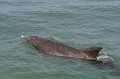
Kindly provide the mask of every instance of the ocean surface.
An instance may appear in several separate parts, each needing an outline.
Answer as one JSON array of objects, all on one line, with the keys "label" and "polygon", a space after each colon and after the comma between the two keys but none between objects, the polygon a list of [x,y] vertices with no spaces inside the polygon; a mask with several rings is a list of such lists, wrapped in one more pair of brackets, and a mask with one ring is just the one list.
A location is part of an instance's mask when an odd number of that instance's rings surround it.
[{"label": "ocean surface", "polygon": [[78,49],[85,48],[92,46],[102,46],[103,48],[100,53],[101,54],[106,54],[113,58],[114,59],[114,63],[120,65],[120,0],[0,0],[0,79],[120,79],[120,73],[116,73],[119,75],[115,75],[111,73],[113,71],[105,68],[100,68],[90,63],[76,59],[60,57],[52,56],[44,54],[41,52],[32,47],[28,44],[22,40],[21,41],[20,35],[24,35],[27,36],[31,35],[35,35],[46,38],[47,39],[54,40],[63,43]]}]

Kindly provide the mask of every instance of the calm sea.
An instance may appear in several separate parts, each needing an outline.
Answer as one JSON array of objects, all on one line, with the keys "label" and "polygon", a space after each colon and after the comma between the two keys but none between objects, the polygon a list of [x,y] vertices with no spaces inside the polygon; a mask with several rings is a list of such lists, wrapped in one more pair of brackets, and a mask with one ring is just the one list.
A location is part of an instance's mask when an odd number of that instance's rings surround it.
[{"label": "calm sea", "polygon": [[100,53],[108,54],[110,56],[114,59],[114,63],[119,64],[120,66],[120,0],[0,0],[0,79],[120,79],[120,76],[118,76],[111,74],[111,70],[106,69],[102,69],[91,64],[87,62],[82,62],[84,61],[69,58],[57,57],[46,55],[39,51],[33,48],[21,40],[20,35],[22,34],[26,36],[33,35],[41,36],[48,39],[57,41],[79,49],[97,45],[103,47],[103,49]]}]

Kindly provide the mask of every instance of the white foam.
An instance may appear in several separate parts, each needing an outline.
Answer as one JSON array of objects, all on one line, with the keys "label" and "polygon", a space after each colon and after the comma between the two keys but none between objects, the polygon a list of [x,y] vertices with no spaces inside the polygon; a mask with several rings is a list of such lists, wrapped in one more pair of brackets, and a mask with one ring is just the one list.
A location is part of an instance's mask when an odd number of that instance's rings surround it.
[{"label": "white foam", "polygon": [[21,34],[21,38],[24,38],[26,36],[22,35]]},{"label": "white foam", "polygon": [[102,61],[106,60],[104,59],[109,59],[113,61],[113,58],[107,55],[101,55],[97,57],[97,60]]}]

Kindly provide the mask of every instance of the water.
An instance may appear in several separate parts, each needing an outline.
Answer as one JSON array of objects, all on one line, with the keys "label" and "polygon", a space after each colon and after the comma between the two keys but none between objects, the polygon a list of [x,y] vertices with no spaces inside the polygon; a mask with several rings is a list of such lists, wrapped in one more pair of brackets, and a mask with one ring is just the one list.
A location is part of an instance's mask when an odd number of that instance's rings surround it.
[{"label": "water", "polygon": [[119,79],[120,77],[120,76],[115,76],[110,73],[111,70],[103,69],[101,69],[89,63],[74,59],[65,58],[46,55],[39,51],[31,47],[20,39],[20,35],[22,34],[27,36],[30,35],[34,35],[41,36],[45,38],[58,41],[76,48],[83,48],[96,45],[102,46],[104,49],[100,52],[102,53],[106,53],[113,58],[115,63],[120,64],[120,53],[119,55],[120,49],[119,50],[120,44],[120,1],[118,0],[0,0],[0,79],[89,79]]}]

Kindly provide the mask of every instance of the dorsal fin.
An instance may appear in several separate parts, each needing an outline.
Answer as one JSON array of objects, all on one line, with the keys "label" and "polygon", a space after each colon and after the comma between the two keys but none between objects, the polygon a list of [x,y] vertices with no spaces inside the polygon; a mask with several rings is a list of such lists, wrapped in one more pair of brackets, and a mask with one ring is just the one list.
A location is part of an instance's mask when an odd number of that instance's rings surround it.
[{"label": "dorsal fin", "polygon": [[98,56],[99,52],[102,48],[103,47],[90,47],[88,48],[80,50],[82,51],[86,54],[90,56],[95,58],[95,60]]}]

